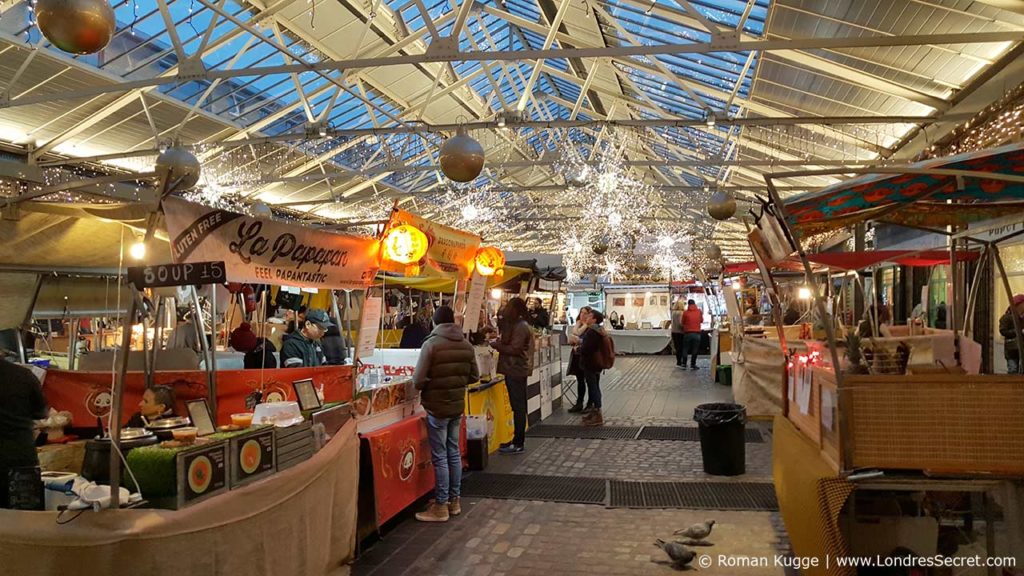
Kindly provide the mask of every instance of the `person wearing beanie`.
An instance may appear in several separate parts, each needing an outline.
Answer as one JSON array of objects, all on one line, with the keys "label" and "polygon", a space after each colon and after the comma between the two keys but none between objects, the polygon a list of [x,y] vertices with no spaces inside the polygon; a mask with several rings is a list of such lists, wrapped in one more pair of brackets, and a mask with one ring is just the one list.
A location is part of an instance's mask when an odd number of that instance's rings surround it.
[{"label": "person wearing beanie", "polygon": [[462,465],[459,447],[459,437],[467,386],[479,380],[479,372],[473,347],[465,338],[461,327],[456,324],[454,312],[449,306],[439,306],[433,314],[434,329],[424,341],[413,376],[414,385],[421,395],[421,403],[427,413],[428,438],[435,475],[435,497],[426,511],[416,514],[417,520],[428,522],[446,522],[450,516],[461,514],[460,496]]},{"label": "person wearing beanie", "polygon": [[238,352],[247,353],[255,349],[257,342],[257,335],[252,331],[251,326],[248,322],[242,322],[235,330],[230,333],[229,340],[229,346]]}]

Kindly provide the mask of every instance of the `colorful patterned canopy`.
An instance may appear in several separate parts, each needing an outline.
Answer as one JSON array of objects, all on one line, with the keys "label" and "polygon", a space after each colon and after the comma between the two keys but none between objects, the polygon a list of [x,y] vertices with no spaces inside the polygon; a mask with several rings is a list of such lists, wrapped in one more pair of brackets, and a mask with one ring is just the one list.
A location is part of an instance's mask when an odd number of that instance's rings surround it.
[{"label": "colorful patterned canopy", "polygon": [[[958,188],[957,177],[951,174],[931,174],[911,172],[902,174],[868,175],[853,179],[786,201],[787,222],[799,234],[805,235],[833,230],[868,220],[877,220],[914,226],[938,227],[988,219],[1024,209],[1024,182],[964,177],[962,188]],[[1024,177],[1024,142],[1004,147],[913,164],[912,169],[962,170]],[[945,200],[954,200],[956,204],[948,204]]]}]

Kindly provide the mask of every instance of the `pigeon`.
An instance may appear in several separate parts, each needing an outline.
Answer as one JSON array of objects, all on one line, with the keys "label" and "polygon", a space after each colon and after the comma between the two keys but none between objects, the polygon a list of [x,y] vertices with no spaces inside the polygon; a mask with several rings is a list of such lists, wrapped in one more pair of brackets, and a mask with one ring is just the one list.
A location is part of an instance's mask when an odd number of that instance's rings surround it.
[{"label": "pigeon", "polygon": [[687,538],[683,540],[677,540],[674,542],[688,546],[697,546],[704,547],[713,546],[714,544],[706,540],[695,539]]},{"label": "pigeon", "polygon": [[708,520],[702,523],[695,524],[685,529],[678,530],[672,534],[676,535],[680,535],[697,540],[702,540],[706,538],[711,534],[715,520]]},{"label": "pigeon", "polygon": [[682,570],[696,557],[696,553],[677,542],[666,542],[660,539],[656,539],[654,545],[662,549],[672,561],[672,566],[677,569]]}]

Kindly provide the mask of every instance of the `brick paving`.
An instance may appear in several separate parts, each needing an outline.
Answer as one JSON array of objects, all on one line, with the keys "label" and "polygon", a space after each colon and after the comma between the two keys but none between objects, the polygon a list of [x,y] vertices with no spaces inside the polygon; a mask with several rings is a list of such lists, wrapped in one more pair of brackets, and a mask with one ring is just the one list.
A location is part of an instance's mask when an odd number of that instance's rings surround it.
[{"label": "brick paving", "polygon": [[[440,576],[490,576],[602,574],[632,576],[676,573],[663,561],[664,554],[652,545],[654,538],[669,538],[674,530],[711,517],[717,521],[710,548],[697,548],[698,553],[711,555],[711,565],[699,569],[705,574],[753,575],[786,573],[772,562],[776,554],[788,554],[788,543],[778,513],[665,509],[613,509],[595,505],[466,498],[463,515],[441,526],[421,524],[410,517],[385,531],[382,539],[363,553],[353,568],[357,576],[435,575]],[[528,438],[525,455],[512,457],[492,455],[487,472],[599,478],[633,481],[724,481],[771,482],[770,432],[763,424],[751,423],[765,431],[766,442],[746,444],[747,474],[734,478],[714,477],[703,474],[699,442],[636,440],[587,440],[564,438]],[[605,420],[608,425],[692,425],[693,407],[700,403],[732,400],[730,388],[712,383],[705,358],[700,371],[677,370],[670,356],[620,357],[604,379]],[[718,565],[718,555],[766,558],[768,567],[733,567]],[[559,410],[544,423],[575,424],[579,418]]]}]

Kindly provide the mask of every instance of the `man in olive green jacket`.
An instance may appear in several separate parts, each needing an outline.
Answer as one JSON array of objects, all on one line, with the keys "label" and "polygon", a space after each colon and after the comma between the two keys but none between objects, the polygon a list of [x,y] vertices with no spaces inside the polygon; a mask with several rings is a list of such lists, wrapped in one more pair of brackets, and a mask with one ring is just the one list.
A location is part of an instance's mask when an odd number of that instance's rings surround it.
[{"label": "man in olive green jacket", "polygon": [[427,510],[416,515],[417,520],[429,522],[443,522],[460,513],[460,494],[462,466],[459,445],[460,426],[465,407],[466,387],[480,379],[473,347],[465,338],[461,328],[456,324],[453,310],[447,306],[441,306],[433,314],[435,328],[423,343],[413,377],[414,386],[421,392],[421,402],[427,413],[428,436],[435,473],[435,499]]}]

